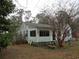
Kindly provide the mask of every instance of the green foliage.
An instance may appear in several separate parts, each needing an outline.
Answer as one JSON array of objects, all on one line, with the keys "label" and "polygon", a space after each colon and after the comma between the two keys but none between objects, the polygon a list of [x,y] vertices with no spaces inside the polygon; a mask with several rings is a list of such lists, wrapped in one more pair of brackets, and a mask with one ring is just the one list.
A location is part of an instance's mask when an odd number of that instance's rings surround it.
[{"label": "green foliage", "polygon": [[9,29],[4,25],[10,25],[10,21],[9,23],[8,19],[6,19],[7,15],[13,11],[15,5],[12,3],[12,0],[0,0],[0,30],[4,30],[5,31]]},{"label": "green foliage", "polygon": [[3,15],[1,16],[6,16],[10,13],[11,13],[14,8],[14,6],[12,2],[12,0],[0,0],[0,16]]},{"label": "green foliage", "polygon": [[0,47],[5,48],[10,44],[10,35],[11,34],[8,33],[0,35],[1,36],[0,39]]},{"label": "green foliage", "polygon": [[[3,46],[3,48],[7,47],[7,46],[10,42],[11,35],[10,28],[11,21],[8,19],[7,18],[8,14],[12,13],[12,11],[13,11],[15,6],[12,2],[12,0],[0,0],[0,47],[2,48]],[[9,33],[6,33],[7,32]]]}]

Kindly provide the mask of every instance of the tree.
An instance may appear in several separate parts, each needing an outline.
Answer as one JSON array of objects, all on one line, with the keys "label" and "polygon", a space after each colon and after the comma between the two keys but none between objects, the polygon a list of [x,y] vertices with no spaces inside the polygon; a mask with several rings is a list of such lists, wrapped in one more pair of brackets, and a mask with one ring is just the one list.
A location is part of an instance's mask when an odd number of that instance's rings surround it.
[{"label": "tree", "polygon": [[[71,5],[71,1],[67,1],[64,6],[62,7],[62,4],[60,2],[58,6],[60,7],[58,8],[59,9],[55,14],[56,15],[56,18],[58,22],[57,22],[57,25],[58,25],[58,43],[59,43],[59,47],[63,47],[63,43],[66,36],[65,34],[68,31],[64,29],[67,27],[67,23],[71,28],[73,32],[73,30],[75,30],[77,28],[77,24],[74,23],[78,20],[75,19],[76,16],[79,14],[79,10],[78,10],[79,9],[79,6],[78,5],[79,5],[78,1],[77,0],[74,0]],[[70,5],[70,9],[67,9],[67,6],[66,6],[68,4]],[[62,38],[60,38],[62,36]],[[74,27],[76,27],[74,28]],[[65,28],[64,27],[65,27]],[[63,33],[62,32],[63,32]],[[62,35],[63,35],[63,36]]]},{"label": "tree", "polygon": [[10,33],[10,24],[11,24],[9,19],[7,19],[7,17],[11,12],[12,14],[12,10],[13,11],[15,6],[12,2],[12,0],[0,0],[0,49],[3,48],[7,47],[7,46],[9,43],[10,35],[9,37]]},{"label": "tree", "polygon": [[[58,33],[56,34],[58,34],[58,38],[57,38],[59,46],[59,47],[63,47],[63,43],[67,34],[65,33],[67,33],[67,29],[71,28],[70,26],[70,22],[69,21],[71,20],[69,14],[68,16],[67,12],[63,11],[58,11],[57,16],[56,17],[58,22],[57,23],[57,29]],[[68,28],[68,27],[69,27],[70,28]]]},{"label": "tree", "polygon": [[10,27],[11,38],[11,42],[15,42],[13,41],[16,40],[18,36],[17,31],[19,30],[20,26],[21,24],[22,26],[22,22],[18,17],[18,16],[13,15],[12,17],[11,15],[10,22],[11,23],[9,27]]},{"label": "tree", "polygon": [[[38,18],[39,18],[39,20],[42,20],[43,23],[45,22],[45,19],[48,22],[49,21],[49,23],[52,27],[53,28],[53,32],[55,30],[55,32],[57,32],[58,35],[57,36],[59,38],[57,39],[59,44],[59,47],[63,47],[63,43],[66,36],[65,34],[67,32],[67,30],[65,30],[67,26],[71,27],[72,31],[74,30],[74,27],[76,27],[76,26],[73,26],[76,20],[75,18],[79,14],[79,6],[78,5],[79,5],[79,3],[78,3],[79,1],[78,0],[74,0],[72,1],[71,0],[69,1],[69,0],[67,0],[65,1],[65,0],[59,1],[57,2],[57,5],[55,4],[56,6],[54,7],[46,9],[45,12],[43,12],[44,14],[40,16],[40,15],[38,14],[39,17]],[[44,16],[49,16],[47,18],[46,17],[44,18]],[[53,3],[52,6],[54,5]],[[62,37],[61,39],[60,37]],[[63,3],[65,3],[63,4]],[[68,8],[68,7],[70,7]],[[47,19],[47,20],[46,19]]]},{"label": "tree", "polygon": [[[58,13],[56,14],[56,16],[54,17],[50,15],[46,15],[46,13],[42,13],[37,15],[38,18],[39,19],[39,23],[43,23],[43,24],[49,24],[50,26],[52,26],[52,33],[55,34],[55,31],[58,35],[57,36],[58,38],[57,39],[58,39],[58,43],[61,48],[63,46],[63,42],[65,37],[66,37],[66,35],[64,35],[66,32],[65,28],[67,24],[69,24],[69,20],[70,20],[69,15],[65,11],[58,11]],[[63,37],[62,38],[60,38],[63,35]],[[56,19],[58,20],[56,21]],[[55,18],[56,17],[56,18]]]}]

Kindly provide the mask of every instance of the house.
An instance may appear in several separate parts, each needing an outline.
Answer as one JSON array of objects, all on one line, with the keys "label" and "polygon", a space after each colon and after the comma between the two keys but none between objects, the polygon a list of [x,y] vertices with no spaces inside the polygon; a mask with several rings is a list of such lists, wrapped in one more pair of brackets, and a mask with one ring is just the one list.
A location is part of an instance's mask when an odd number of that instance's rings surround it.
[{"label": "house", "polygon": [[30,45],[32,42],[51,42],[55,40],[53,40],[52,31],[52,27],[51,26],[46,24],[42,24],[30,23],[24,22],[20,28],[20,31],[19,29],[18,33],[22,33],[22,35],[26,37],[26,39]]},{"label": "house", "polygon": [[66,28],[66,36],[64,41],[67,41],[72,40],[72,29],[71,28],[67,23]]},{"label": "house", "polygon": [[[24,22],[19,29],[18,33],[20,34],[21,33],[24,38],[25,36],[25,40],[30,44],[35,43],[41,43],[52,44],[56,39],[57,41],[57,36],[55,36],[55,35],[52,29],[53,29],[53,27],[47,24],[42,24],[34,23]],[[70,34],[69,36],[68,35],[65,39],[65,41],[69,40],[69,38],[71,36],[71,29],[67,29],[70,31],[66,34]],[[70,27],[69,26],[69,28],[70,28]]]}]

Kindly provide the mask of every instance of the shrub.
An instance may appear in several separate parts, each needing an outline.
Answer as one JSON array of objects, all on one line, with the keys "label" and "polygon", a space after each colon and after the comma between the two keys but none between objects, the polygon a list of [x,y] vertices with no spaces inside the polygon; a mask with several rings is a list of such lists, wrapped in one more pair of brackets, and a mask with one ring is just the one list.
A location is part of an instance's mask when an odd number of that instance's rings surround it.
[{"label": "shrub", "polygon": [[5,48],[9,45],[11,40],[10,39],[10,34],[8,33],[6,34],[4,34],[0,35],[0,46],[1,48]]}]

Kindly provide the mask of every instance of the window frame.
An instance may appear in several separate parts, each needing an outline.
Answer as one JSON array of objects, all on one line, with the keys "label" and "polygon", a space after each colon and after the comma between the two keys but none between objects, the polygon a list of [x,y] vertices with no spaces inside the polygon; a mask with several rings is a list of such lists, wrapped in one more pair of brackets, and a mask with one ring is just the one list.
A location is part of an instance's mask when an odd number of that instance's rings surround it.
[{"label": "window frame", "polygon": [[50,35],[50,34],[49,30],[40,30],[39,32],[39,36],[42,37],[49,37]]},{"label": "window frame", "polygon": [[30,30],[30,37],[36,37],[36,30]]}]

